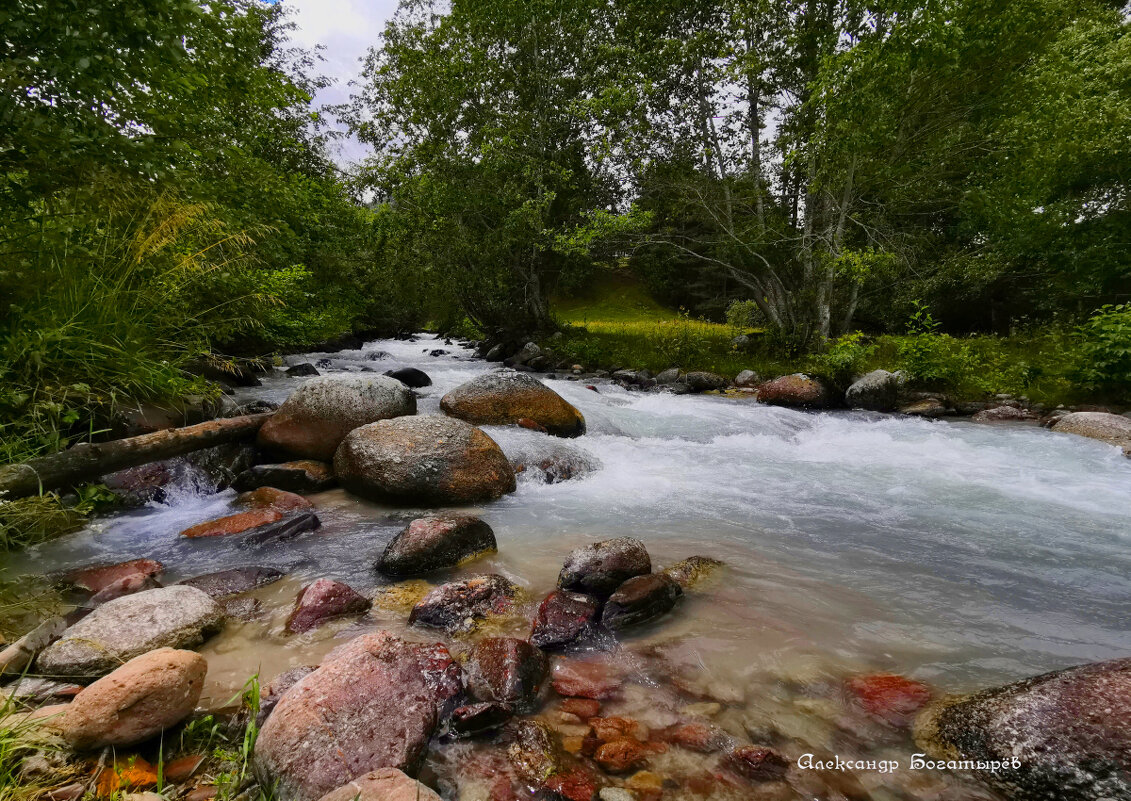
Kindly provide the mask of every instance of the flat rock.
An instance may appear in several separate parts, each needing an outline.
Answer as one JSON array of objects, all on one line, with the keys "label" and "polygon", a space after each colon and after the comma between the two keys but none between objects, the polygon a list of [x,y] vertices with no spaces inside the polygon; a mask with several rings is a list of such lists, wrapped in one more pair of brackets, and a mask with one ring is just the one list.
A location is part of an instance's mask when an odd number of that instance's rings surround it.
[{"label": "flat rock", "polygon": [[262,784],[274,787],[277,801],[314,801],[361,775],[384,767],[412,772],[418,766],[431,735],[461,689],[461,669],[443,646],[406,642],[384,631],[360,636],[331,652],[317,670],[302,678],[284,694],[264,724],[255,744],[253,764]]},{"label": "flat rock", "polygon": [[220,599],[268,585],[281,579],[286,575],[283,571],[269,567],[253,567],[239,567],[207,574],[184,580],[177,584],[194,587],[206,593],[211,598]]},{"label": "flat rock", "polygon": [[78,750],[93,750],[108,746],[121,747],[142,742],[179,723],[192,713],[201,694],[208,665],[200,655],[190,651],[160,648],[134,658],[81,691],[70,704],[62,723],[63,736],[70,746]]},{"label": "flat rock", "polygon": [[425,575],[435,571],[454,567],[471,558],[497,550],[497,543],[492,528],[478,517],[467,515],[435,515],[413,520],[389,542],[376,565],[377,570],[386,575],[399,578]]},{"label": "flat rock", "polygon": [[931,397],[915,401],[899,408],[899,413],[904,415],[921,417],[931,419],[942,417],[947,415],[951,412],[941,399]]},{"label": "flat rock", "polygon": [[101,605],[65,631],[59,640],[40,653],[36,663],[39,671],[54,676],[95,677],[109,672],[128,660],[159,648],[183,648],[195,646],[223,626],[224,614],[219,605],[201,590],[189,586],[175,585],[122,597]]},{"label": "flat rock", "polygon": [[915,740],[936,760],[1002,761],[1017,759],[1020,767],[997,770],[974,770],[977,776],[1014,801],[1092,801],[1131,798],[1131,657],[1056,671],[964,697],[944,699],[927,708],[915,722]]},{"label": "flat rock", "polygon": [[477,700],[504,704],[521,713],[533,712],[537,707],[539,693],[548,673],[548,660],[541,650],[525,641],[509,637],[487,637],[476,643],[465,666],[468,689]]},{"label": "flat rock", "polygon": [[975,422],[983,422],[987,423],[1036,420],[1037,416],[1027,410],[1007,405],[1003,405],[985,409],[977,412],[970,418]]},{"label": "flat rock", "polygon": [[608,662],[565,658],[558,657],[552,666],[551,679],[554,690],[561,696],[597,700],[608,700],[619,696],[623,682],[617,670]]},{"label": "flat rock", "polygon": [[542,649],[553,650],[584,644],[593,639],[597,635],[601,602],[593,596],[559,589],[547,596],[540,605],[536,614],[530,639],[531,643]]},{"label": "flat rock", "polygon": [[627,579],[651,572],[651,561],[644,544],[638,539],[622,537],[590,544],[574,550],[568,556],[558,578],[558,588],[592,594],[601,599],[606,598]]},{"label": "flat rock", "polygon": [[511,582],[501,575],[489,574],[444,584],[432,590],[412,608],[409,618],[410,625],[419,625],[440,628],[451,633],[473,631],[479,622],[491,616],[505,614],[514,608],[519,589]]},{"label": "flat rock", "polygon": [[441,400],[441,408],[446,414],[477,425],[499,425],[516,424],[521,418],[535,421],[551,434],[564,437],[575,437],[585,433],[585,421],[581,413],[558,394],[533,377],[523,373],[503,371],[481,375],[445,394]]},{"label": "flat rock", "polygon": [[257,443],[267,451],[290,454],[301,458],[329,461],[339,445],[350,431],[375,421],[417,413],[415,397],[403,383],[386,376],[322,376],[306,380],[259,429]]},{"label": "flat rock", "polygon": [[606,602],[602,612],[602,623],[607,629],[615,631],[650,621],[670,611],[682,594],[681,586],[664,573],[637,576],[629,579],[619,586]]},{"label": "flat rock", "polygon": [[1114,445],[1123,447],[1126,454],[1131,443],[1131,420],[1122,416],[1104,412],[1073,412],[1060,417],[1050,426],[1051,430],[1061,433],[1067,433],[1099,440]]},{"label": "flat rock", "polygon": [[482,431],[462,421],[443,416],[421,416],[379,421],[356,429],[345,438],[334,457],[335,470],[343,486],[354,494],[377,501],[431,505],[452,505],[493,500],[516,489],[514,471],[499,446]]},{"label": "flat rock", "polygon": [[286,623],[286,631],[293,633],[302,633],[317,627],[332,619],[351,614],[367,611],[371,605],[369,600],[345,584],[326,578],[320,578],[303,588],[296,599],[294,608]]},{"label": "flat rock", "polygon": [[51,577],[61,584],[94,593],[98,592],[117,581],[136,574],[148,575],[154,577],[160,576],[164,571],[164,565],[152,559],[135,559],[119,563],[94,565],[71,570]]},{"label": "flat rock", "polygon": [[256,465],[240,473],[231,484],[233,488],[239,491],[246,491],[268,486],[295,493],[314,493],[333,488],[337,483],[332,466],[327,462],[312,460],[298,460],[276,464]]},{"label": "flat rock", "polygon": [[360,776],[322,797],[319,801],[442,801],[441,797],[425,785],[413,779],[402,771],[391,768],[383,768]]}]

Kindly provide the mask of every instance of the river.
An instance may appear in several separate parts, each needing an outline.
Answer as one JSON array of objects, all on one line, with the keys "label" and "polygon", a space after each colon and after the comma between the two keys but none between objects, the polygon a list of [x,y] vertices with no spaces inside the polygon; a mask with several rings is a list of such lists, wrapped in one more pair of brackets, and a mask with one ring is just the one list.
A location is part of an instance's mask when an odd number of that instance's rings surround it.
[{"label": "river", "polygon": [[[662,657],[669,668],[742,715],[796,739],[836,744],[837,716],[801,703],[783,687],[813,687],[861,671],[892,671],[920,679],[945,692],[966,691],[1083,662],[1131,654],[1131,463],[1114,446],[1027,426],[945,422],[854,412],[809,413],[761,405],[748,399],[629,391],[615,385],[548,379],[546,383],[584,412],[589,433],[564,443],[587,453],[598,467],[587,476],[547,486],[522,476],[516,493],[475,510],[495,529],[500,551],[460,572],[501,572],[540,598],[551,589],[565,555],[580,544],[621,535],[643,539],[658,566],[700,553],[728,564],[717,580],[685,598],[673,616],[626,639],[630,652]],[[293,665],[310,663],[360,625],[344,621],[295,638],[282,635],[283,623],[297,588],[314,577],[331,576],[366,592],[382,583],[371,564],[413,510],[384,508],[333,490],[312,497],[324,527],[289,542],[251,551],[222,536],[204,541],[178,538],[180,529],[227,512],[233,492],[202,496],[186,485],[172,493],[168,502],[98,520],[79,533],[32,549],[16,567],[40,571],[148,556],[167,565],[166,582],[244,563],[287,567],[288,579],[256,592],[272,612],[261,621],[233,623],[201,649],[211,663],[206,700],[219,705],[257,670],[265,679]],[[290,363],[331,359],[323,374],[414,365],[428,372],[434,385],[418,391],[420,414],[437,413],[442,393],[493,367],[463,348],[422,337],[415,341],[377,341],[358,351],[290,357]],[[564,442],[518,428],[485,428],[507,452]],[[237,396],[282,401],[301,380],[279,372]],[[403,632],[403,614],[377,611],[373,622]],[[883,747],[905,753],[911,746],[894,740]],[[637,707],[652,703],[643,692]]]}]

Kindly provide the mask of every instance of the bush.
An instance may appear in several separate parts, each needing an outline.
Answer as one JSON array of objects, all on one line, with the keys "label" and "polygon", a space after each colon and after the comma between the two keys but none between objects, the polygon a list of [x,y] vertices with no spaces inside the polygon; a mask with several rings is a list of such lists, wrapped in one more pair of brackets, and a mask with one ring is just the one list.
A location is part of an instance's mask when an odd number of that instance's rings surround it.
[{"label": "bush", "polygon": [[1092,315],[1089,320],[1078,328],[1079,344],[1076,353],[1077,365],[1076,372],[1080,380],[1089,388],[1125,396],[1131,391],[1131,304],[1104,305]]},{"label": "bush", "polygon": [[746,300],[742,301],[736,300],[731,303],[726,312],[727,325],[739,330],[750,330],[764,325],[765,320],[761,310],[753,300]]},{"label": "bush", "polygon": [[877,346],[869,341],[862,332],[852,332],[830,341],[826,352],[814,356],[807,370],[825,378],[837,386],[846,387],[851,383],[854,375],[865,371],[867,361],[876,350]]}]

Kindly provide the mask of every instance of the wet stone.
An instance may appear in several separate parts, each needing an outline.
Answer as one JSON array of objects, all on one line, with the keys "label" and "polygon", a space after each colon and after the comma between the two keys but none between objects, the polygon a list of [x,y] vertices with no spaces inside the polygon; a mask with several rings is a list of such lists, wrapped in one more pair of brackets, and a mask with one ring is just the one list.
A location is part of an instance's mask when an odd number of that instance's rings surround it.
[{"label": "wet stone", "polygon": [[586,643],[597,635],[600,602],[593,596],[562,590],[552,593],[544,599],[537,611],[530,639],[534,645],[547,650],[555,650]]},{"label": "wet stone", "polygon": [[651,572],[651,561],[644,544],[638,539],[624,537],[599,542],[576,549],[569,554],[559,575],[558,588],[590,594],[602,599],[608,597],[625,581],[633,577]]},{"label": "wet stone", "polygon": [[285,577],[284,571],[269,567],[238,567],[199,576],[178,582],[178,584],[195,587],[216,600],[259,588],[273,583]]},{"label": "wet stone", "polygon": [[440,586],[430,592],[411,609],[409,624],[439,628],[451,633],[472,631],[479,622],[493,615],[506,614],[514,608],[519,589],[505,577],[494,574],[488,574],[448,583]]},{"label": "wet stone", "polygon": [[481,702],[460,707],[454,710],[448,722],[448,732],[455,737],[470,737],[494,731],[506,724],[513,716],[513,711],[505,704],[490,702]]},{"label": "wet stone", "polygon": [[618,630],[650,621],[670,611],[682,594],[682,590],[676,582],[665,574],[650,574],[632,578],[626,581],[611,595],[602,612],[602,624],[610,630]]},{"label": "wet stone", "polygon": [[537,706],[537,700],[548,670],[547,657],[536,647],[525,641],[507,637],[489,637],[478,642],[473,649],[465,666],[468,688],[472,695],[482,701],[492,701],[507,705],[518,712],[532,712]]},{"label": "wet stone", "polygon": [[313,629],[332,619],[369,610],[370,601],[343,583],[325,578],[321,578],[304,587],[296,600],[294,609],[288,619],[286,626],[287,631],[293,633],[302,633]]},{"label": "wet stone", "polygon": [[492,528],[479,518],[468,515],[435,515],[414,520],[390,541],[376,564],[377,571],[389,576],[400,578],[424,575],[435,571],[454,567],[471,558],[498,549]]}]

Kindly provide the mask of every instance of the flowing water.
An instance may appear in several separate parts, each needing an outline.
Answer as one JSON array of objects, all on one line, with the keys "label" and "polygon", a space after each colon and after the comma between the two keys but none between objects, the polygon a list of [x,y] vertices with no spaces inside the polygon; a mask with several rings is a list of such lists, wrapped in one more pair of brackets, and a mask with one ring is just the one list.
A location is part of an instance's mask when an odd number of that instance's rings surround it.
[{"label": "flowing water", "polygon": [[[1131,654],[1131,463],[1110,445],[1031,427],[931,421],[851,412],[809,413],[760,405],[748,399],[632,392],[604,382],[594,391],[577,381],[546,381],[584,413],[588,434],[567,442],[517,428],[486,428],[509,455],[565,445],[582,451],[596,468],[587,475],[548,486],[523,475],[514,494],[475,510],[495,529],[500,551],[458,573],[499,572],[521,584],[535,601],[551,589],[568,551],[594,540],[627,535],[643,539],[658,566],[698,553],[722,560],[729,566],[700,590],[690,592],[672,616],[626,639],[623,659],[643,677],[620,708],[659,725],[690,697],[720,702],[724,709],[715,720],[733,733],[775,738],[785,750],[891,755],[906,762],[914,746],[853,717],[831,688],[853,672],[892,671],[915,677],[945,692],[962,692],[1066,666]],[[95,562],[150,556],[167,565],[167,582],[245,563],[289,568],[288,579],[255,592],[269,612],[257,621],[231,624],[201,649],[211,664],[205,703],[222,704],[257,670],[266,679],[293,665],[312,663],[346,636],[371,625],[405,631],[403,610],[377,609],[366,620],[338,622],[302,636],[283,636],[282,626],[297,589],[312,578],[329,575],[368,592],[383,583],[371,568],[386,543],[416,512],[363,502],[335,489],[312,497],[324,527],[285,543],[246,549],[235,539],[184,540],[177,533],[189,525],[228,513],[233,492],[202,496],[187,487],[160,504],[97,521],[84,531],[32,550],[20,567],[43,572]],[[473,358],[468,350],[424,337],[416,341],[378,341],[359,351],[307,355],[289,362],[331,359],[323,374],[416,365],[430,374],[434,385],[418,391],[420,414],[437,413],[441,394],[493,366]],[[900,772],[897,777],[865,772],[857,776],[878,798],[971,798],[948,777]],[[282,401],[300,381],[278,373],[238,397]],[[439,751],[430,768],[442,781],[469,759],[466,751]],[[679,693],[662,686],[664,677],[680,679]],[[672,753],[657,764],[679,771]]]}]

